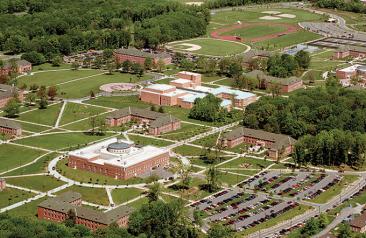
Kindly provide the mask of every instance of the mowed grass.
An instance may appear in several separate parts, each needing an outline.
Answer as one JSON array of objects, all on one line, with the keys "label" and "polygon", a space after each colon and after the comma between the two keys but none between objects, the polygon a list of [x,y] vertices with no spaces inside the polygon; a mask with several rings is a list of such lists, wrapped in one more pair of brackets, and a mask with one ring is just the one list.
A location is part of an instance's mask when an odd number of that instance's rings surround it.
[{"label": "mowed grass", "polygon": [[19,85],[23,84],[24,83],[27,85],[37,84],[38,85],[50,86],[55,85],[69,81],[77,79],[94,75],[102,73],[102,71],[94,70],[62,70],[60,71],[46,71],[44,72],[40,71],[32,75],[20,77],[18,80]]},{"label": "mowed grass", "polygon": [[247,46],[243,44],[239,43],[219,40],[208,38],[201,38],[197,39],[194,39],[182,42],[177,42],[169,44],[169,46],[172,46],[173,50],[184,51],[185,51],[186,47],[182,45],[182,43],[186,43],[193,44],[201,46],[201,49],[193,51],[189,51],[190,53],[195,54],[199,54],[215,56],[225,56],[238,54],[244,52],[247,48]]},{"label": "mowed grass", "polygon": [[135,75],[118,73],[116,72],[111,75],[104,74],[80,80],[73,82],[67,83],[59,86],[62,97],[67,98],[80,98],[85,97],[90,95],[91,91],[98,94],[100,86],[110,83],[117,83],[136,82],[140,80],[146,80],[152,77],[148,75],[145,75],[140,79]]},{"label": "mowed grass", "polygon": [[17,140],[15,143],[44,148],[47,149],[54,150],[67,149],[71,147],[80,147],[84,146],[88,143],[106,138],[111,135],[109,134],[102,136],[98,136],[81,133],[56,133],[54,134],[49,134],[32,137]]},{"label": "mowed grass", "polygon": [[136,96],[117,96],[113,97],[99,97],[95,99],[91,99],[83,102],[89,104],[118,109],[120,109],[131,106],[131,107],[146,108],[150,108],[151,105],[150,105],[139,100],[140,99]]},{"label": "mowed grass", "polygon": [[112,190],[112,197],[115,204],[120,204],[128,201],[137,197],[141,195],[142,190],[135,188],[123,188],[121,189],[116,189]]},{"label": "mowed grass", "polygon": [[256,25],[258,26],[253,25],[252,27],[237,29],[227,32],[226,32],[221,35],[233,35],[242,37],[246,41],[247,41],[253,38],[261,37],[266,35],[273,34],[281,32],[286,31],[287,28],[283,26],[269,25]]},{"label": "mowed grass", "polygon": [[7,176],[13,176],[18,175],[31,174],[42,173],[47,172],[47,168],[48,162],[59,155],[58,153],[49,153],[51,154],[46,154],[44,155],[38,160],[34,163],[29,165],[15,170],[11,172],[4,174]]},{"label": "mowed grass", "polygon": [[[130,140],[134,141],[135,144],[146,145],[151,145],[160,147],[164,147],[173,144],[173,142],[168,141],[156,138],[140,136],[141,135],[133,135],[129,134],[128,136],[130,139]],[[122,139],[125,139],[123,136]]]},{"label": "mowed grass", "polygon": [[163,138],[173,140],[183,140],[194,136],[195,135],[203,133],[209,130],[210,130],[210,128],[201,126],[193,125],[194,124],[181,123],[181,128],[177,130],[162,134],[160,137]]},{"label": "mowed grass", "polygon": [[55,123],[59,114],[61,107],[61,102],[56,104],[48,106],[46,109],[38,109],[22,114],[20,114],[18,118],[15,119],[25,121],[36,123],[44,125],[53,126]]},{"label": "mowed grass", "polygon": [[[75,121],[90,117],[107,111],[105,109],[98,107],[90,106],[82,104],[72,103],[67,103],[61,119],[61,125],[67,124]],[[83,123],[87,123],[87,120],[86,122]]]},{"label": "mowed grass", "polygon": [[52,64],[48,63],[44,63],[44,64],[33,66],[32,65],[32,70],[33,72],[40,71],[54,70],[67,69],[71,69],[71,64],[62,64],[59,66],[53,66]]},{"label": "mowed grass", "polygon": [[0,172],[4,172],[10,169],[12,169],[32,161],[43,154],[45,154],[45,152],[43,151],[27,148],[15,145],[7,144],[4,144],[0,145]]},{"label": "mowed grass", "polygon": [[[219,166],[221,168],[244,168],[245,164],[249,166],[245,168],[251,169],[259,169],[264,168],[274,163],[271,161],[257,159],[251,158],[238,158],[233,160],[232,160]],[[243,167],[240,166],[243,165]]]},{"label": "mowed grass", "polygon": [[6,188],[0,192],[0,208],[2,208],[18,202],[22,201],[31,197],[35,195],[34,194],[29,192],[24,191],[13,188]]},{"label": "mowed grass", "polygon": [[17,121],[21,126],[23,131],[35,132],[35,133],[44,131],[52,128],[50,127],[48,127],[42,126],[21,121]]},{"label": "mowed grass", "polygon": [[57,187],[64,185],[65,183],[54,178],[50,176],[46,176],[40,175],[42,176],[21,177],[13,178],[7,178],[7,183],[14,185],[23,187],[39,191],[46,192]]},{"label": "mowed grass", "polygon": [[99,205],[103,205],[107,206],[109,205],[109,201],[108,196],[105,189],[103,188],[93,188],[78,186],[74,185],[72,186],[67,188],[60,191],[55,194],[59,195],[69,191],[76,192],[80,193],[82,197],[81,199],[84,201],[92,203]]}]

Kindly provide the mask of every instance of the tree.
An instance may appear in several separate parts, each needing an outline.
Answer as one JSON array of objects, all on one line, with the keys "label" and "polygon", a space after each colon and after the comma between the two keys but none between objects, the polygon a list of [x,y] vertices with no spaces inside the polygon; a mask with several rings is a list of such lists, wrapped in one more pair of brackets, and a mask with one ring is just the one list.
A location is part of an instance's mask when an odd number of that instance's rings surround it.
[{"label": "tree", "polygon": [[153,111],[157,111],[157,109],[155,105],[153,105],[155,104],[151,105],[150,110]]},{"label": "tree", "polygon": [[311,59],[310,56],[309,52],[302,50],[301,50],[295,54],[295,59],[297,62],[297,63],[301,69],[307,69],[309,68]]},{"label": "tree", "polygon": [[57,89],[57,87],[55,86],[51,86],[48,88],[47,95],[52,102],[58,94]]},{"label": "tree", "polygon": [[31,84],[29,89],[31,90],[29,91],[36,92],[38,90],[39,86],[36,84]]},{"label": "tree", "polygon": [[165,113],[164,107],[162,106],[160,106],[158,110],[158,112],[163,113]]},{"label": "tree", "polygon": [[156,182],[153,183],[153,184],[149,186],[149,191],[148,189],[147,197],[149,201],[149,202],[153,202],[158,200],[160,196],[161,192],[161,187],[160,183]]},{"label": "tree", "polygon": [[280,83],[273,81],[268,85],[268,90],[271,94],[273,98],[280,95],[282,87]]},{"label": "tree", "polygon": [[342,223],[339,228],[338,232],[338,236],[336,237],[341,238],[348,238],[352,237],[352,231],[349,224],[343,223]]},{"label": "tree", "polygon": [[97,128],[98,120],[97,115],[96,115],[92,113],[91,112],[89,119],[89,124],[91,128],[90,132],[93,136],[95,134],[96,126]]},{"label": "tree", "polygon": [[43,85],[42,85],[37,92],[37,95],[39,98],[46,97],[47,92],[46,94],[46,92],[47,90],[45,86]]},{"label": "tree", "polygon": [[147,70],[151,70],[153,66],[153,62],[152,58],[148,57],[146,57],[144,63],[144,69]]},{"label": "tree", "polygon": [[95,94],[93,90],[91,90],[90,93],[90,98],[93,99],[95,98]]},{"label": "tree", "polygon": [[209,167],[206,173],[207,187],[207,188],[209,192],[213,192],[217,190],[219,187],[219,172],[215,165],[213,165]]},{"label": "tree", "polygon": [[142,76],[144,72],[144,70],[142,66],[138,63],[132,63],[131,68],[132,73],[137,75],[141,75]]},{"label": "tree", "polygon": [[103,57],[102,55],[104,61],[108,61],[112,59],[113,55],[113,49],[104,49],[103,53]]},{"label": "tree", "polygon": [[163,72],[164,71],[166,66],[164,60],[160,59],[159,59],[156,66],[158,72]]},{"label": "tree", "polygon": [[52,62],[52,66],[57,67],[59,67],[62,63],[63,60],[62,60],[61,56],[57,55],[58,56],[53,57]]},{"label": "tree", "polygon": [[74,61],[71,65],[72,70],[78,70],[80,66],[80,64],[79,63],[75,61],[75,63]]},{"label": "tree", "polygon": [[200,57],[199,57],[196,63],[198,69],[203,73],[207,73],[208,71],[208,67],[209,61],[206,57],[202,56]]},{"label": "tree", "polygon": [[189,113],[189,117],[194,119],[211,122],[225,119],[227,112],[227,111],[222,108],[221,105],[221,99],[216,97],[211,94],[209,94],[203,98],[198,98],[196,99],[192,108]]},{"label": "tree", "polygon": [[16,116],[19,112],[20,107],[20,103],[18,98],[14,97],[15,98],[11,98],[6,104],[4,108],[4,112],[6,113],[6,116],[11,118]]},{"label": "tree", "polygon": [[32,52],[29,52],[22,54],[21,58],[28,61],[34,65],[39,65],[45,63],[46,61],[45,57],[43,56],[44,55],[35,51],[30,51]]},{"label": "tree", "polygon": [[48,105],[48,102],[46,97],[44,96],[43,95],[40,99],[39,104],[39,109],[46,109]]},{"label": "tree", "polygon": [[232,231],[227,225],[226,227],[221,224],[214,224],[210,229],[208,232],[208,238],[229,238],[233,237]]},{"label": "tree", "polygon": [[110,62],[108,62],[106,66],[108,71],[108,74],[111,75],[113,74],[113,70],[114,71],[116,67],[114,63]]},{"label": "tree", "polygon": [[181,60],[180,65],[180,67],[187,71],[191,71],[193,70],[195,66],[193,62],[191,60],[184,58],[186,59]]},{"label": "tree", "polygon": [[130,72],[132,64],[131,61],[127,60],[123,62],[122,65],[122,71],[126,73]]},{"label": "tree", "polygon": [[34,105],[36,101],[36,94],[32,92],[31,92],[27,94],[25,100],[29,105]]}]

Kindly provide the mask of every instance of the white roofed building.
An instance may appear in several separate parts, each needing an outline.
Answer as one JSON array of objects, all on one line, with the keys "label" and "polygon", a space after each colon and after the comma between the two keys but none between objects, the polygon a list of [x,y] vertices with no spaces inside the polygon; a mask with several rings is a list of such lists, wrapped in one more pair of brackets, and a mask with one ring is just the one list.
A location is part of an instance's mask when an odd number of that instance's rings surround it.
[{"label": "white roofed building", "polygon": [[69,152],[68,162],[68,166],[75,169],[79,169],[100,174],[118,179],[127,179],[141,176],[157,168],[165,167],[169,165],[169,150],[148,145],[146,146],[135,145],[132,141],[121,140],[116,138],[111,138],[71,152]]}]

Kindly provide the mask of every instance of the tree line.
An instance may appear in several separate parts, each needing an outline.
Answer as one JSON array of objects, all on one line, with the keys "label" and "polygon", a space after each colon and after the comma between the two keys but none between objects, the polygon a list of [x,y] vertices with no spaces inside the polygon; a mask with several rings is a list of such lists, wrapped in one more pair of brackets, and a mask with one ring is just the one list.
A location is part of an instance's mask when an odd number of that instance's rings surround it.
[{"label": "tree line", "polygon": [[[93,49],[101,49],[126,47],[133,43],[136,47],[154,47],[167,41],[193,37],[204,34],[209,20],[209,13],[205,8],[185,5],[175,1],[158,0],[154,1],[142,0],[137,2],[130,0],[123,1],[111,0],[102,1],[90,0],[74,1],[70,0],[60,1],[36,0],[20,0],[12,1],[0,1],[0,50],[7,51],[14,53],[30,52],[34,51],[43,54],[47,60],[59,54],[67,55],[75,52]],[[136,34],[135,41],[132,43],[132,34]]]},{"label": "tree line", "polygon": [[334,9],[338,9],[340,10],[353,12],[360,13],[366,13],[366,6],[359,0],[350,0],[352,1],[344,0],[317,0],[315,4],[317,7]]},{"label": "tree line", "polygon": [[206,0],[204,6],[205,6],[210,9],[226,7],[233,7],[246,5],[253,4],[266,4],[280,2],[286,2],[286,1],[290,2],[290,0]]}]

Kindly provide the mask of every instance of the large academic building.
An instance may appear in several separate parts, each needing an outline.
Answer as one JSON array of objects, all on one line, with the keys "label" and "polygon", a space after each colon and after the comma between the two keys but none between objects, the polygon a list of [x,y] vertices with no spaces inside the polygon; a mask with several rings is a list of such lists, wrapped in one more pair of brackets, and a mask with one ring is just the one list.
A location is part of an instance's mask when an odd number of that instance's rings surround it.
[{"label": "large academic building", "polygon": [[20,124],[14,121],[8,119],[2,118],[0,118],[0,134],[3,134],[11,136],[21,136],[22,134],[22,129]]},{"label": "large academic building", "polygon": [[144,146],[136,145],[132,142],[115,138],[111,138],[71,152],[69,152],[68,159],[68,166],[75,169],[85,170],[91,172],[100,174],[118,179],[126,179],[149,175],[154,169],[168,167],[170,158],[169,155],[169,150],[148,145]]},{"label": "large academic building", "polygon": [[172,58],[169,54],[165,53],[152,53],[139,50],[135,48],[122,48],[114,51],[114,55],[116,62],[121,63],[128,61],[135,63],[137,63],[143,65],[146,59],[147,58],[151,58],[152,60],[155,64],[160,60],[161,60],[167,65],[172,63]]}]

